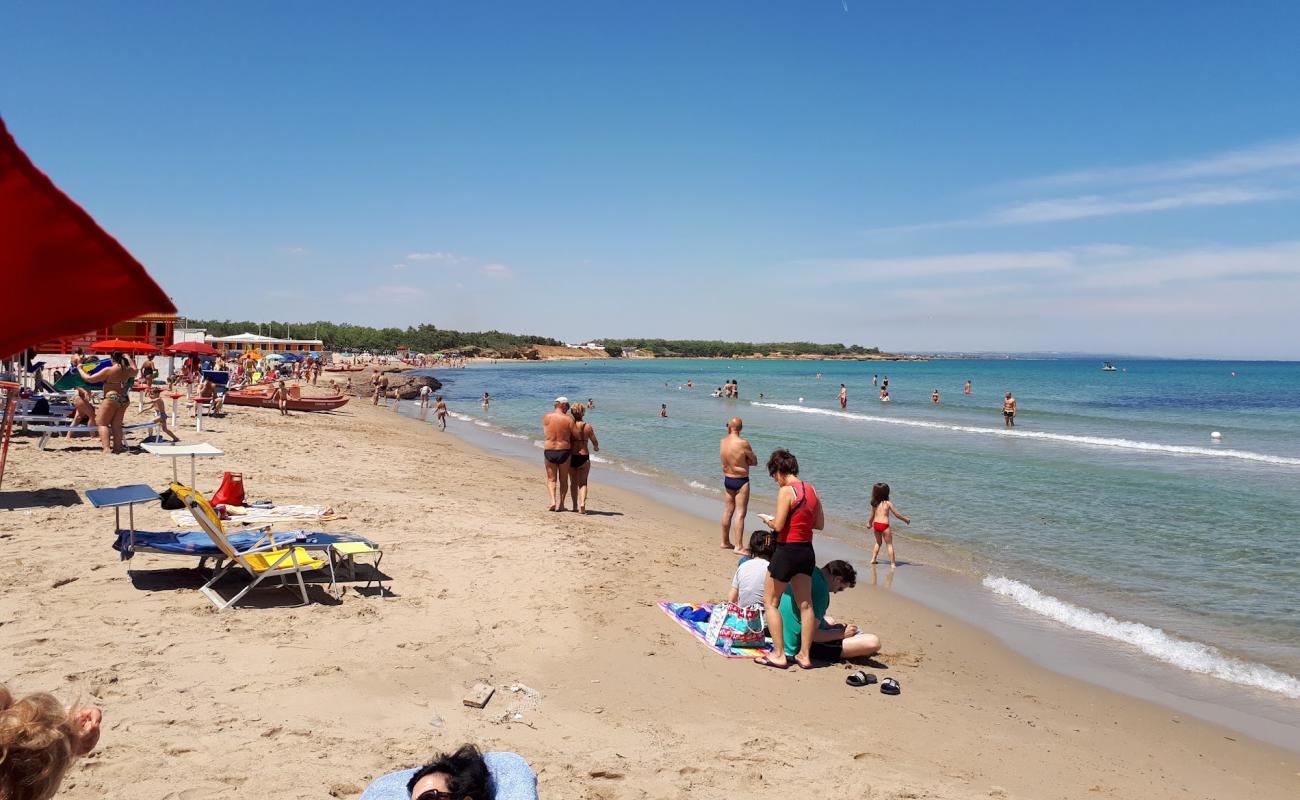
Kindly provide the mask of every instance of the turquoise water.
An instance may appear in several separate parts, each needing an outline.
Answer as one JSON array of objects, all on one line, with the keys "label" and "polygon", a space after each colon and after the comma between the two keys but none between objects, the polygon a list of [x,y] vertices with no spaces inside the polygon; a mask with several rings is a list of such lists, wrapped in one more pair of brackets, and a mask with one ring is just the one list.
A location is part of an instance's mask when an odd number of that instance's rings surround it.
[{"label": "turquoise water", "polygon": [[[941,546],[955,564],[983,579],[983,586],[1057,623],[1109,637],[1152,658],[1256,689],[1300,699],[1300,493],[1300,363],[1149,361],[1117,362],[1121,372],[1103,372],[1096,360],[978,360],[891,363],[653,360],[500,365],[436,372],[453,413],[489,432],[534,440],[555,395],[597,402],[590,416],[603,446],[591,480],[598,485],[602,469],[632,470],[707,496],[717,496],[721,481],[716,448],[729,416],[740,415],[761,463],[776,446],[794,451],[837,526],[864,544],[870,487],[876,480],[891,483],[894,501],[913,521],[899,533]],[[1021,407],[1014,433],[1004,431],[999,407],[1005,390],[1013,391]],[[767,510],[773,491],[764,473],[756,476],[754,511]],[[712,398],[709,393],[733,377],[742,389],[740,401]],[[889,376],[892,403],[879,403],[872,375]],[[899,541],[900,570],[924,567],[908,561],[908,540]],[[841,381],[849,386],[849,408],[841,412],[836,398]],[[486,412],[477,401],[486,390],[495,398]],[[973,380],[973,395],[962,394],[965,380]],[[930,402],[936,387],[943,402]],[[670,416],[657,416],[666,401]]]}]

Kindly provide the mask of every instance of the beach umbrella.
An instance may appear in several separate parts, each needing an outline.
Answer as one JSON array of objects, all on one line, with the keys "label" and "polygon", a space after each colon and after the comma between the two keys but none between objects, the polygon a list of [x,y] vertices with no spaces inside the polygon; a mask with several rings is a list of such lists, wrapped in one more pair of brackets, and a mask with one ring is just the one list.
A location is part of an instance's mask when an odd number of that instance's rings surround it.
[{"label": "beach umbrella", "polygon": [[281,359],[288,362],[298,362],[304,360],[303,356],[295,353],[288,353],[280,356]]},{"label": "beach umbrella", "polygon": [[242,355],[253,360],[258,360],[262,358],[262,355],[257,351],[253,350],[249,350]]},{"label": "beach umbrella", "polygon": [[0,354],[16,353],[36,343],[97,330],[146,313],[175,313],[176,308],[139,262],[32,163],[0,120],[0,241],[1,284],[5,298],[37,298],[57,292],[56,302],[7,302],[5,318],[0,328]]},{"label": "beach umbrella", "polygon": [[190,341],[174,344],[164,349],[167,354],[192,354],[213,356],[217,356],[221,355],[220,351],[209,344],[202,342]]},{"label": "beach umbrella", "polygon": [[278,353],[271,353],[261,357],[263,360],[270,361],[275,361],[282,360],[286,357],[282,354]]},{"label": "beach umbrella", "polygon": [[151,354],[158,351],[157,347],[144,343],[113,339],[97,341],[89,349],[94,352],[105,353],[118,352],[138,354]]}]

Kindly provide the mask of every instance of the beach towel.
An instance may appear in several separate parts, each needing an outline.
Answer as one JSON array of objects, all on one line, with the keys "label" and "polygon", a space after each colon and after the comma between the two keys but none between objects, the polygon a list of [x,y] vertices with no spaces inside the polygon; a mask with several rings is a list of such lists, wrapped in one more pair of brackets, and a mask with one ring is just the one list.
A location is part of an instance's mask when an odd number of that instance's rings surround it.
[{"label": "beach towel", "polygon": [[[709,644],[706,640],[705,634],[713,607],[711,603],[697,604],[660,601],[657,606],[681,627],[689,632],[699,641],[714,652],[732,659],[755,658],[771,651],[771,639],[766,639],[762,648],[754,646],[734,647],[729,655],[718,645]],[[702,619],[693,619],[689,617],[702,617]]]},{"label": "beach towel", "polygon": [[[286,522],[325,522],[345,518],[335,513],[331,506],[305,505],[293,505],[287,504],[268,507],[221,506],[226,510],[229,518],[224,520],[230,524],[253,525],[262,525]],[[199,528],[199,523],[188,510],[183,509],[170,512],[176,527],[187,528]]]},{"label": "beach towel", "polygon": [[[144,549],[156,552],[199,557],[223,557],[221,551],[205,532],[170,531],[156,532],[136,531],[133,538],[134,550],[131,545],[132,535],[128,530],[118,530],[113,548],[121,553],[121,560],[127,560],[133,557],[134,551]],[[323,546],[336,543],[358,542],[377,547],[374,542],[357,534],[296,531],[274,532],[275,541],[279,543],[313,546]],[[227,537],[234,548],[244,550],[254,545],[262,536],[261,531],[230,532]],[[301,542],[297,538],[300,534],[306,537]]]}]

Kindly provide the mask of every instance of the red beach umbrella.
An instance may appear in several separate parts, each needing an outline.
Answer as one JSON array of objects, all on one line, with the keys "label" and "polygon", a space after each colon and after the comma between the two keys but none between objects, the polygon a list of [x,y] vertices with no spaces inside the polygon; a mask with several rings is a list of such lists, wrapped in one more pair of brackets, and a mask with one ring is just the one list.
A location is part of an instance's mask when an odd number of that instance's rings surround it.
[{"label": "red beach umbrella", "polygon": [[145,343],[111,339],[98,341],[90,347],[91,351],[100,353],[117,352],[140,354],[151,354],[158,351],[157,347]]},{"label": "red beach umbrella", "polygon": [[221,355],[220,351],[209,344],[202,342],[190,341],[175,344],[165,348],[164,352],[174,355],[185,354],[192,354],[212,356],[217,356]]},{"label": "red beach umbrella", "polygon": [[[0,291],[7,300],[0,325],[0,354],[16,353],[39,342],[105,328],[123,320],[149,313],[175,313],[177,309],[140,263],[32,163],[0,121],[0,249]],[[57,291],[57,300],[49,303],[30,301]]]}]

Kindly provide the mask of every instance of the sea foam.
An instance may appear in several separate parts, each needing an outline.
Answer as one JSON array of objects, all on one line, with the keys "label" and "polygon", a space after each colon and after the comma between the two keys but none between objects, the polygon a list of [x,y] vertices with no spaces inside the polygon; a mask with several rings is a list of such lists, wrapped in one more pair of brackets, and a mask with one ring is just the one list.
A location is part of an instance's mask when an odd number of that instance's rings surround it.
[{"label": "sea foam", "polygon": [[1060,442],[1085,446],[1114,448],[1166,454],[1230,458],[1284,466],[1300,466],[1300,458],[1265,454],[1224,448],[1164,444],[1117,438],[1055,433],[1015,429],[959,425],[903,418],[885,417],[795,405],[754,402],[751,405],[785,411],[830,416],[853,420],[958,432]]},{"label": "sea foam", "polygon": [[1300,700],[1300,679],[1265,666],[1231,657],[1206,644],[1176,638],[1157,628],[1118,619],[1041,593],[1029,585],[1009,578],[986,575],[982,584],[995,593],[1009,598],[1024,608],[1072,628],[1129,644],[1148,656],[1188,671],[1207,675],[1236,684],[1259,688]]}]

